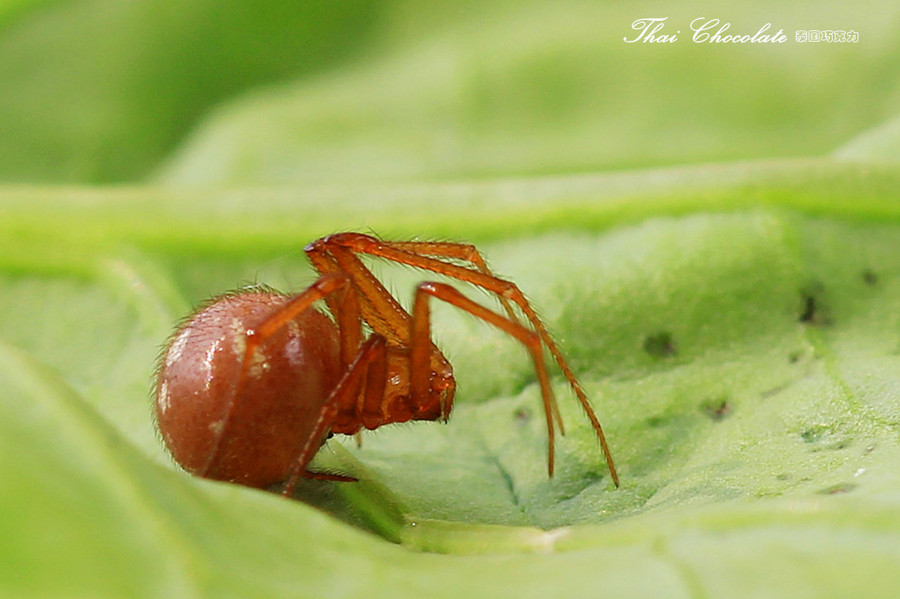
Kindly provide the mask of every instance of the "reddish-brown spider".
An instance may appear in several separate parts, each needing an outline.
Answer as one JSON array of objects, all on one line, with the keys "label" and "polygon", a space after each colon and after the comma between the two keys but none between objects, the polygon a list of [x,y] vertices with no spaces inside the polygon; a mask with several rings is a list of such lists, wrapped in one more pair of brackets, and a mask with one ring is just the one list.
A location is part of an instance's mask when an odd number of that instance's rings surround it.
[{"label": "reddish-brown spider", "polygon": [[[352,478],[307,471],[308,464],[330,433],[352,434],[391,423],[413,420],[448,420],[456,387],[451,365],[430,339],[430,298],[437,298],[471,314],[511,335],[530,351],[540,386],[548,431],[548,473],[553,475],[555,427],[564,430],[543,357],[543,346],[548,348],[577,396],[599,440],[614,484],[618,485],[617,474],[600,424],[583,390],[543,324],[516,285],[492,275],[476,247],[459,243],[382,241],[364,234],[340,233],[317,240],[304,249],[321,277],[304,291],[290,296],[259,287],[227,294],[202,307],[176,331],[163,356],[156,380],[156,415],[159,429],[176,462],[195,475],[262,488],[286,481],[283,493],[289,496],[300,477],[348,480]],[[463,281],[497,295],[506,313],[502,315],[473,301],[448,284],[425,281],[417,286],[411,313],[407,312],[360,261],[359,253],[383,258]],[[314,307],[323,299],[335,320]],[[530,325],[520,322],[514,304]],[[363,322],[372,332],[364,340]]]}]

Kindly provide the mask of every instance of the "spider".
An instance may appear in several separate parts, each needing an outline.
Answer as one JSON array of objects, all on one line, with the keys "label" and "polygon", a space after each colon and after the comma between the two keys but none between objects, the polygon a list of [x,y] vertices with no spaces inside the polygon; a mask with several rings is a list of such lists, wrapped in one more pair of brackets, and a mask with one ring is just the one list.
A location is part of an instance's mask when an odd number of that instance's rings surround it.
[{"label": "spider", "polygon": [[[351,435],[387,424],[415,420],[447,420],[451,412],[456,386],[451,364],[431,340],[430,299],[444,301],[504,331],[528,349],[539,381],[548,431],[548,475],[553,477],[555,430],[565,433],[542,352],[546,346],[571,386],[599,439],[613,483],[619,486],[615,467],[600,423],[579,383],[540,319],[517,286],[492,274],[476,247],[463,243],[414,241],[387,242],[360,233],[339,233],[316,240],[304,249],[320,277],[298,294],[288,295],[260,286],[218,296],[200,308],[176,330],[162,357],[156,376],[155,413],[160,434],[174,459],[191,474],[265,489],[284,482],[283,494],[290,497],[300,477],[352,481],[352,477],[308,471],[307,466],[328,437],[336,433]],[[416,287],[411,313],[404,309],[359,259],[359,254],[383,258],[471,284],[498,296],[505,315],[472,301],[450,284],[426,281]],[[324,300],[333,319],[316,307]],[[514,304],[527,322],[519,320]]]}]

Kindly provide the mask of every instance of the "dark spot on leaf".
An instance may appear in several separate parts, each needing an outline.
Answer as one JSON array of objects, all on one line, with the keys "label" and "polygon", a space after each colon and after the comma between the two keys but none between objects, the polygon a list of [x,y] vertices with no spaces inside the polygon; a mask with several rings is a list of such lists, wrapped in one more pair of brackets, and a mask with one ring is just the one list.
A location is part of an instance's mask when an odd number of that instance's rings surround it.
[{"label": "dark spot on leaf", "polygon": [[796,363],[800,360],[801,354],[800,350],[796,352],[792,352],[788,357],[789,363]]},{"label": "dark spot on leaf", "polygon": [[831,320],[828,316],[826,311],[823,305],[822,298],[824,290],[822,284],[816,283],[801,290],[802,306],[798,321],[815,326],[822,326],[831,324]]},{"label": "dark spot on leaf", "polygon": [[532,415],[530,410],[523,408],[518,408],[514,413],[514,418],[518,424],[524,424],[530,421]]},{"label": "dark spot on leaf", "polygon": [[809,443],[814,443],[819,441],[826,432],[826,427],[822,425],[817,425],[807,429],[801,433],[801,437],[804,442]]},{"label": "dark spot on leaf", "polygon": [[787,389],[791,384],[790,382],[786,382],[761,392],[760,397],[764,399],[767,399],[776,395]]},{"label": "dark spot on leaf", "polygon": [[804,304],[804,308],[799,320],[806,323],[813,323],[816,321],[817,313],[816,298],[813,296],[804,294],[803,298]]},{"label": "dark spot on leaf", "polygon": [[791,479],[791,475],[787,473],[781,473],[776,476],[776,480],[783,482],[789,481]]},{"label": "dark spot on leaf", "polygon": [[852,483],[841,483],[834,485],[830,486],[818,491],[819,494],[832,495],[838,494],[847,493],[857,488],[857,485]]},{"label": "dark spot on leaf", "polygon": [[665,425],[667,421],[666,417],[662,415],[656,415],[646,418],[645,422],[649,428],[659,428]]},{"label": "dark spot on leaf", "polygon": [[851,445],[852,440],[845,435],[829,426],[820,424],[812,426],[805,430],[800,435],[801,439],[806,443],[817,445],[811,449],[812,451],[833,450],[835,451],[845,449]]},{"label": "dark spot on leaf", "polygon": [[878,275],[873,270],[869,269],[865,269],[862,273],[862,278],[864,282],[868,285],[873,286],[877,284],[878,280]]},{"label": "dark spot on leaf", "polygon": [[720,422],[730,414],[732,409],[726,398],[719,397],[705,401],[700,404],[700,411],[715,422]]},{"label": "dark spot on leaf", "polygon": [[676,354],[676,348],[670,332],[660,332],[646,337],[643,346],[645,351],[652,356],[656,358],[667,358]]}]

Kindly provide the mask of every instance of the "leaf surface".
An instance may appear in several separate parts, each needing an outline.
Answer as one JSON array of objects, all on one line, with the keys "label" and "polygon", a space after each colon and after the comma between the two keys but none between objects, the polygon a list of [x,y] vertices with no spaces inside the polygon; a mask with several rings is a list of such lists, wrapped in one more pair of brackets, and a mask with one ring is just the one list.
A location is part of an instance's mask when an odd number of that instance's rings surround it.
[{"label": "leaf surface", "polygon": [[[3,590],[18,597],[89,593],[93,596],[435,597],[708,596],[889,596],[897,586],[900,425],[900,213],[896,169],[821,160],[675,169],[623,175],[540,178],[517,181],[380,187],[361,195],[354,186],[193,193],[161,190],[3,189],[0,236],[16,242],[0,259],[0,389],[0,483]],[[317,459],[362,477],[360,484],[307,483],[293,502],[269,493],[191,478],[173,468],[151,429],[147,393],[155,357],[173,322],[204,297],[253,280],[298,290],[314,278],[300,251],[304,242],[352,222],[391,237],[455,238],[477,241],[496,271],[520,284],[558,338],[606,427],[624,484],[616,491],[609,482],[596,441],[560,376],[553,378],[567,427],[553,480],[546,477],[546,431],[528,358],[514,342],[449,309],[437,309],[438,339],[454,363],[461,390],[450,424],[422,423],[385,427],[365,436],[363,447],[332,441]],[[420,272],[376,266],[405,302]]]}]

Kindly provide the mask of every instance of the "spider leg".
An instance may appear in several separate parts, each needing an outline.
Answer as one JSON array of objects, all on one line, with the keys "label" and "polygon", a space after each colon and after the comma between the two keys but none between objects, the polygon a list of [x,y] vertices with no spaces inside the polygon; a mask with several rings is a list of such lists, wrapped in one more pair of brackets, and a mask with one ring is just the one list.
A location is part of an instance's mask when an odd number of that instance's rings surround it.
[{"label": "spider leg", "polygon": [[[488,276],[495,277],[478,249],[472,244],[453,242],[409,241],[396,241],[386,242],[382,241],[386,244],[396,249],[419,255],[431,256],[437,258],[450,258],[470,263],[474,270]],[[510,320],[517,321],[519,320],[509,301],[504,296],[497,296]]]},{"label": "spider leg", "polygon": [[345,481],[356,481],[353,477],[308,471],[307,466],[323,443],[343,408],[352,413],[358,411],[360,390],[364,388],[366,397],[371,393],[379,405],[384,393],[385,377],[383,372],[386,346],[384,338],[378,335],[372,335],[361,346],[356,357],[346,370],[319,413],[316,425],[298,456],[282,493],[286,496],[292,495],[295,486],[300,477]]},{"label": "spider leg", "polygon": [[[399,250],[418,255],[455,259],[472,265],[471,271],[494,277],[482,255],[474,245],[454,242],[409,241],[391,242],[382,241],[382,243]],[[339,236],[332,236],[308,245],[306,250],[311,260],[320,273],[346,271],[369,270],[360,263],[345,258],[339,262],[322,247],[329,245],[328,240]],[[511,320],[519,320],[507,298],[498,295],[499,301]],[[384,313],[400,312],[404,310],[395,301],[388,301],[380,307]],[[372,287],[378,290],[379,295],[391,295],[374,279]],[[395,330],[397,334],[401,334],[399,330]],[[339,234],[344,237],[349,234]]]},{"label": "spider leg", "polygon": [[417,287],[414,301],[412,339],[410,352],[411,372],[410,378],[411,396],[424,398],[428,394],[429,372],[427,361],[429,357],[427,350],[430,339],[430,310],[428,301],[432,297],[442,300],[500,329],[515,338],[527,348],[533,359],[541,390],[548,431],[548,474],[553,476],[555,456],[554,398],[543,356],[541,340],[538,334],[519,323],[493,311],[468,298],[452,286],[435,282],[423,282]]},{"label": "spider leg", "polygon": [[[358,253],[372,255],[433,272],[468,283],[496,294],[501,300],[506,299],[517,305],[545,344],[569,383],[589,420],[599,441],[613,481],[618,487],[618,478],[613,460],[601,425],[583,389],[544,325],[519,288],[513,283],[495,276],[405,249],[402,243],[383,242],[370,236],[356,233],[341,233],[321,239],[307,246],[306,251],[315,265],[330,263],[323,272],[342,270],[351,276],[354,284],[361,296],[361,308],[365,319],[369,319],[367,312],[373,308],[377,313],[385,315],[391,320],[398,338],[406,341],[409,316],[396,301],[365,267],[354,254]],[[563,431],[557,408],[553,408],[562,433]]]},{"label": "spider leg", "polygon": [[331,252],[323,238],[308,245],[305,250],[313,266],[323,275],[341,273],[352,279],[357,292],[363,319],[371,326],[374,332],[385,337],[389,343],[398,346],[408,345],[410,315],[393,297],[390,293],[352,252],[338,248],[338,252]]},{"label": "spider leg", "polygon": [[[370,326],[373,332],[384,337],[389,345],[400,348],[408,348],[410,343],[411,316],[352,251],[340,246],[332,246],[326,237],[307,245],[305,250],[311,262],[320,273],[325,274],[341,273],[350,278],[357,296],[359,309],[363,320]],[[438,370],[453,371],[446,359],[430,340],[432,367]]]}]

